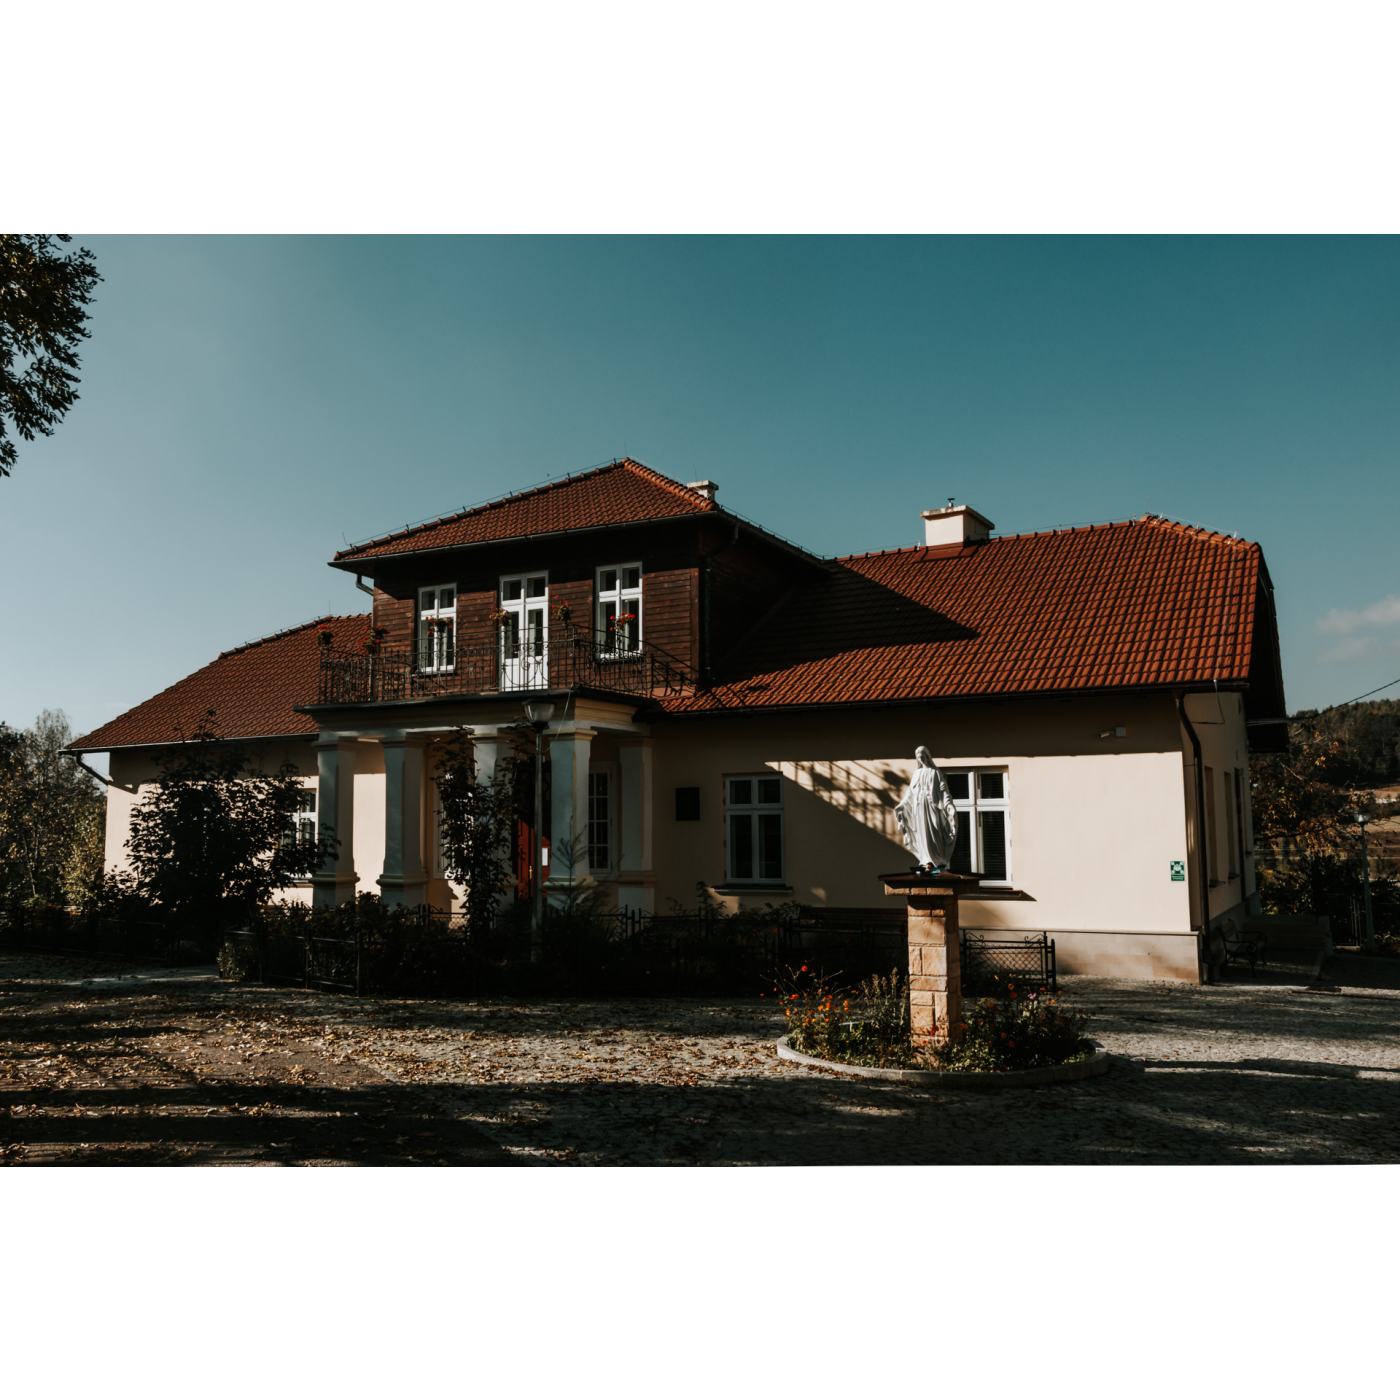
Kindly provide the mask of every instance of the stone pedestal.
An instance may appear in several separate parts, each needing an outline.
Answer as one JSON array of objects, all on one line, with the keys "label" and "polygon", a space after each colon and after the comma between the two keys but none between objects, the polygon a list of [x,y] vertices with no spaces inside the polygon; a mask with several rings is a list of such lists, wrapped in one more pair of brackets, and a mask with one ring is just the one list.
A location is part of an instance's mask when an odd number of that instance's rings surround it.
[{"label": "stone pedestal", "polygon": [[953,1045],[961,1039],[962,1005],[958,895],[979,889],[979,877],[944,873],[934,876],[903,873],[881,876],[886,894],[904,896],[907,901],[907,924],[912,1036],[916,1044]]}]

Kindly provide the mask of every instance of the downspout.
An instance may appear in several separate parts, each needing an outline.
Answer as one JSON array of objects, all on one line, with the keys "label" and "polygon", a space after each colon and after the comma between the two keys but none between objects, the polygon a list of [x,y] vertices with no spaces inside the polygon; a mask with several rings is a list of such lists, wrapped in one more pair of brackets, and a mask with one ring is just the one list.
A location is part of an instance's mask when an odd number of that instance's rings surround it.
[{"label": "downspout", "polygon": [[705,688],[709,688],[712,680],[711,674],[712,658],[710,619],[711,581],[710,560],[719,553],[737,544],[739,533],[739,525],[735,523],[731,540],[701,555],[701,656],[700,675]]},{"label": "downspout", "polygon": [[1209,895],[1209,860],[1206,819],[1202,745],[1185,709],[1183,692],[1176,696],[1179,717],[1188,735],[1194,753],[1197,841],[1202,918],[1198,949],[1198,961],[1206,966],[1209,976],[1208,947],[1210,918]]},{"label": "downspout", "polygon": [[109,777],[102,774],[90,766],[81,755],[73,754],[78,765],[107,787],[121,787],[122,785],[117,783]]},{"label": "downspout", "polygon": [[364,584],[362,575],[357,573],[355,577],[355,586],[360,590],[365,592],[373,597],[375,593],[375,589],[371,586]]}]

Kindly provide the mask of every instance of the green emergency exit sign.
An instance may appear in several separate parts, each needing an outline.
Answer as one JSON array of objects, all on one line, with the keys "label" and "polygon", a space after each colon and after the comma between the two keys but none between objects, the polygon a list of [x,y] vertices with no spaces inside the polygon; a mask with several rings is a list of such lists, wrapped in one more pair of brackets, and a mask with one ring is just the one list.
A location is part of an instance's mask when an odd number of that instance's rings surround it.
[{"label": "green emergency exit sign", "polygon": [[1185,861],[1172,861],[1170,864],[1170,877],[1172,881],[1184,881],[1186,877],[1185,872]]}]

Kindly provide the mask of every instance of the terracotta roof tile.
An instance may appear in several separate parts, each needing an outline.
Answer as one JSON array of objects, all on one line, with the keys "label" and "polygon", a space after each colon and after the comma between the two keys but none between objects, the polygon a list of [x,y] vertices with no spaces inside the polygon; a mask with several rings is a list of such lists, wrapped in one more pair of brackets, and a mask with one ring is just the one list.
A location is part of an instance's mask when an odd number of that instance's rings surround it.
[{"label": "terracotta roof tile", "polygon": [[722,689],[667,703],[678,711],[750,705],[826,705],[910,699],[1241,681],[1249,674],[1257,586],[1263,561],[1259,545],[1149,517],[1117,524],[1002,538],[963,548],[917,548],[837,559],[827,580],[803,591],[721,669]]},{"label": "terracotta roof tile", "polygon": [[369,614],[325,617],[221,653],[215,661],[73,743],[71,749],[96,750],[176,742],[214,710],[214,727],[227,739],[314,734],[318,728],[312,717],[294,712],[294,705],[316,700],[319,666],[314,629],[328,622],[347,642],[360,637],[368,629]]},{"label": "terracotta roof tile", "polygon": [[713,512],[719,508],[709,498],[626,457],[617,462],[349,548],[336,553],[332,562],[351,561],[563,531]]}]

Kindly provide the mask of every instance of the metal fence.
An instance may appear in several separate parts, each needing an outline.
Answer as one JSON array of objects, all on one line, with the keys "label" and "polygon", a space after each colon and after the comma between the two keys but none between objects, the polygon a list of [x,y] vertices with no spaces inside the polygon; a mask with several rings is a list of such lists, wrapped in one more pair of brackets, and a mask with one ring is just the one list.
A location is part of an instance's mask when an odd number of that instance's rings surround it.
[{"label": "metal fence", "polygon": [[701,994],[723,991],[755,993],[764,989],[774,968],[808,961],[852,984],[871,974],[904,969],[907,959],[903,926],[880,921],[837,923],[790,917],[733,917],[709,910],[658,915],[636,910],[549,916],[538,946],[518,914],[483,932],[469,933],[462,916],[425,909],[362,921],[346,914],[337,923],[309,918],[227,935],[219,964],[226,975],[238,979],[364,994],[476,995],[546,989],[559,994]]},{"label": "metal fence", "polygon": [[202,966],[214,962],[219,944],[218,936],[203,929],[71,911],[60,907],[16,905],[0,910],[0,945],[11,949],[133,961],[168,967]]},{"label": "metal fence", "polygon": [[1055,941],[1045,932],[1025,935],[1019,938],[989,937],[981,929],[964,928],[960,936],[962,978],[964,990],[991,989],[998,983],[1016,979],[1057,989]]}]

